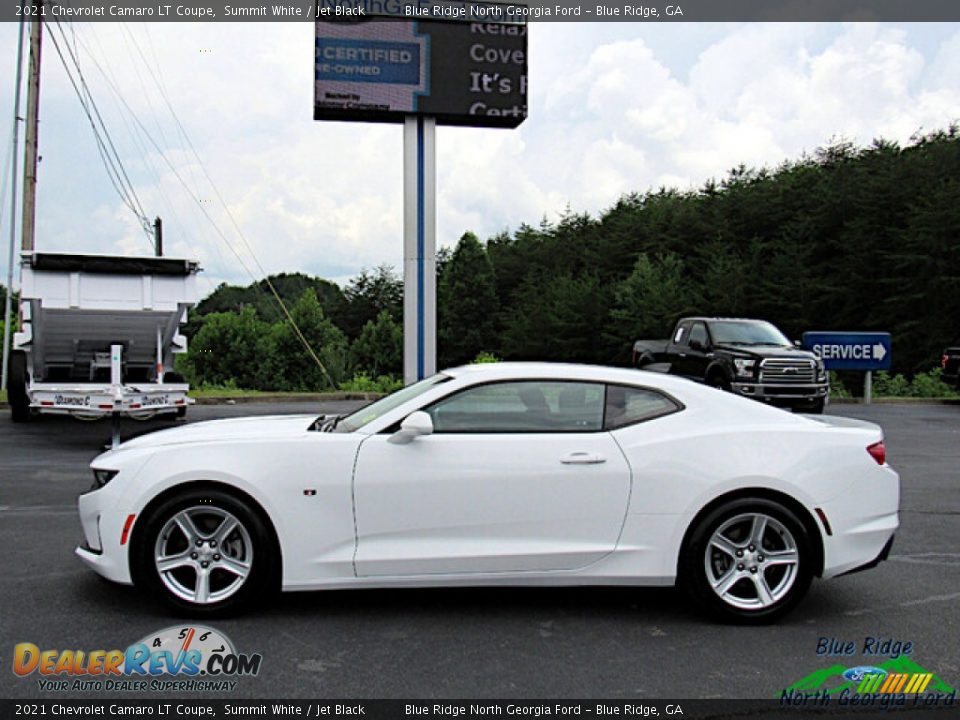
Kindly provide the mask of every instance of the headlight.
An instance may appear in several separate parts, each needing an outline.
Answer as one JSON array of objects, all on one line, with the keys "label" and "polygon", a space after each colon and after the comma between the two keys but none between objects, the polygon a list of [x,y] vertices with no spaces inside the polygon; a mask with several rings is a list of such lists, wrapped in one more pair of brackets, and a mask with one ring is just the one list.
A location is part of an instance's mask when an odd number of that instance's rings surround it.
[{"label": "headlight", "polygon": [[818,379],[823,380],[826,376],[825,365],[822,359],[818,357],[815,361],[815,363]]},{"label": "headlight", "polygon": [[737,376],[752,376],[756,364],[756,360],[748,359],[734,359],[734,363],[736,370]]},{"label": "headlight", "polygon": [[103,487],[118,474],[119,471],[102,469],[93,469],[94,481],[94,487],[91,489],[98,489]]}]

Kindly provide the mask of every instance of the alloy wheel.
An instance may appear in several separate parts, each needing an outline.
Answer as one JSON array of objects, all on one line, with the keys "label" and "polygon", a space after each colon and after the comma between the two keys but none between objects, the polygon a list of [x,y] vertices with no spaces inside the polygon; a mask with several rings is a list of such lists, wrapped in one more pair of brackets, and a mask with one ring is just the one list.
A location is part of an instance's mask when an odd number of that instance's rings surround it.
[{"label": "alloy wheel", "polygon": [[157,537],[154,552],[154,564],[159,577],[166,588],[177,597],[194,604],[205,605],[221,602],[238,592],[249,576],[253,560],[253,545],[249,531],[239,519],[225,510],[212,506],[194,506],[176,512],[164,525]]},{"label": "alloy wheel", "polygon": [[707,580],[714,593],[726,604],[742,610],[760,610],[773,606],[787,595],[797,580],[800,556],[796,539],[784,524],[772,516],[758,512],[739,514],[723,522],[712,534],[705,550],[704,563]]}]

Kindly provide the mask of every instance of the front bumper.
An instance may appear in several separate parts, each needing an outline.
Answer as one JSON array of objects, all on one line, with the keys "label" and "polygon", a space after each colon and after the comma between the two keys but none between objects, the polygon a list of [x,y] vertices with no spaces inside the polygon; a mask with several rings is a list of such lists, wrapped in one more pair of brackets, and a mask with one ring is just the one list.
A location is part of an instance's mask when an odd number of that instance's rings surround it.
[{"label": "front bumper", "polygon": [[111,499],[110,484],[103,488],[79,496],[78,507],[85,542],[76,548],[75,553],[83,563],[107,579],[118,583],[132,584],[128,559],[129,542],[121,546],[122,526],[125,516],[115,510],[115,500]]},{"label": "front bumper", "polygon": [[826,397],[829,390],[829,384],[796,385],[769,383],[761,383],[750,381],[735,381],[730,385],[733,392],[742,396],[761,400],[774,401],[794,401],[799,400],[814,401]]},{"label": "front bumper", "polygon": [[75,553],[83,563],[108,580],[123,584],[133,584],[125,558],[122,563],[102,552],[96,551],[82,544],[75,549]]}]

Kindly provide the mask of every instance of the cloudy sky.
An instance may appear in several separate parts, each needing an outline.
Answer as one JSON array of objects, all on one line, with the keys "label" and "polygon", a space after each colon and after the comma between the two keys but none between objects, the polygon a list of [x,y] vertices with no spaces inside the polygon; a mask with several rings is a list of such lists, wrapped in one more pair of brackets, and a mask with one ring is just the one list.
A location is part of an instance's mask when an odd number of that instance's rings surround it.
[{"label": "cloudy sky", "polygon": [[[536,23],[531,27],[529,119],[517,130],[438,129],[438,243],[450,246],[467,229],[483,237],[542,219],[557,220],[566,208],[597,214],[625,193],[662,186],[695,187],[741,163],[772,166],[839,138],[867,144],[877,136],[906,142],[914,132],[940,128],[960,119],[960,24],[660,24],[610,23]],[[265,271],[302,271],[342,282],[358,271],[384,262],[399,266],[402,258],[401,127],[312,121],[313,26],[309,23],[235,24],[79,24],[65,31],[146,213],[164,217],[166,254],[199,258],[205,267],[203,293],[222,281],[251,282],[234,250],[257,275],[259,271],[175,124],[157,83],[161,83],[202,161]],[[149,240],[110,185],[88,123],[50,40],[45,43],[41,115],[37,247],[41,251],[149,254]],[[0,25],[0,47],[7,69],[0,81],[0,128],[4,138],[2,245],[5,249],[9,231],[8,148],[11,125],[16,24]],[[210,214],[227,239],[221,239],[203,214]],[[203,201],[198,207],[177,176]],[[138,120],[164,153],[153,148]],[[6,249],[0,267],[6,276]]]}]

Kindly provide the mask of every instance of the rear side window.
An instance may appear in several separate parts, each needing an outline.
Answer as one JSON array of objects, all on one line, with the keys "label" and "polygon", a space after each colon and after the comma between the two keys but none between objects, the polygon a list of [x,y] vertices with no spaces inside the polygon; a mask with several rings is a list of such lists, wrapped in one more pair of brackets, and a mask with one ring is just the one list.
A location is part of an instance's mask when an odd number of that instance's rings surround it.
[{"label": "rear side window", "polygon": [[708,342],[708,336],[706,328],[703,323],[695,323],[692,327],[687,343],[689,344],[696,340],[702,345],[705,346]]},{"label": "rear side window", "polygon": [[607,389],[604,419],[604,429],[613,430],[673,413],[683,409],[678,402],[654,390],[620,385],[608,385]]},{"label": "rear side window", "polygon": [[673,341],[674,344],[681,344],[685,341],[685,337],[689,328],[689,324],[681,324],[677,329]]}]

